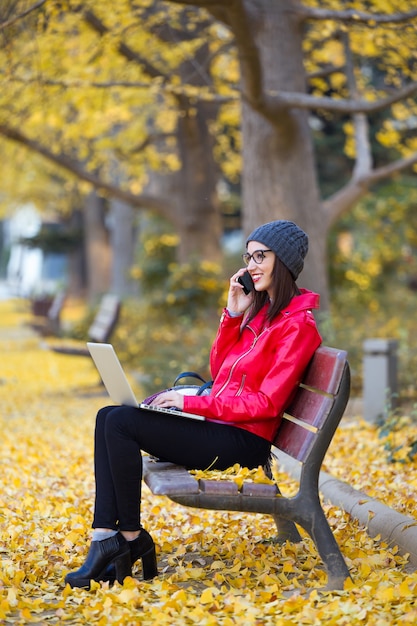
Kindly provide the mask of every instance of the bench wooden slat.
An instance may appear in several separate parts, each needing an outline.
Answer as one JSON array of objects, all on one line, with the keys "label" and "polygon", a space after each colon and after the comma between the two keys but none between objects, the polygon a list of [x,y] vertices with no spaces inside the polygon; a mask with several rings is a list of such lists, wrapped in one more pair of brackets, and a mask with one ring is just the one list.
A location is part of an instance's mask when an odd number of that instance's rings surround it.
[{"label": "bench wooden slat", "polygon": [[300,462],[304,462],[311,452],[317,435],[294,424],[286,423],[282,425],[282,432],[280,438],[279,443],[276,447]]},{"label": "bench wooden slat", "polygon": [[145,482],[155,495],[192,494],[199,493],[199,485],[197,480],[189,474],[185,468],[171,463],[158,461],[150,457],[143,457],[143,474]]},{"label": "bench wooden slat", "polygon": [[199,479],[199,486],[201,491],[207,494],[213,494],[234,495],[238,493],[238,486],[236,482],[223,480],[222,481],[208,480]]},{"label": "bench wooden slat", "polygon": [[[296,423],[291,422],[284,416],[274,441],[275,446],[298,460],[304,462],[309,455],[320,428],[325,423],[333,404],[333,399],[329,397],[316,394],[306,389],[299,389],[297,395],[292,404],[288,409],[288,413],[295,416],[300,423],[305,422],[309,428],[307,429]],[[311,428],[314,427],[315,431]]]},{"label": "bench wooden slat", "polygon": [[256,497],[273,497],[277,496],[279,492],[278,488],[276,484],[270,484],[256,483],[244,482],[241,489],[241,494]]},{"label": "bench wooden slat", "polygon": [[[310,430],[315,430],[319,429],[327,418],[333,403],[333,398],[328,396],[323,396],[304,388],[299,388],[296,395],[291,404],[285,412],[296,418]],[[307,427],[309,426],[315,427],[312,429]]]},{"label": "bench wooden slat", "polygon": [[346,360],[346,352],[325,346],[321,346],[316,352],[305,374],[302,382],[304,386],[310,387],[335,395],[338,391]]}]

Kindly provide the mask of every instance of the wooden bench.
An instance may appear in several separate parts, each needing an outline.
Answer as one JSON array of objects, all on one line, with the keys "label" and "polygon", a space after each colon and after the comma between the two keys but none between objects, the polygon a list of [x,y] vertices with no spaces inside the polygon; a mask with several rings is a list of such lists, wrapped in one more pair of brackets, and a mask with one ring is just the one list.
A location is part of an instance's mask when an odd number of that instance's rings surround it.
[{"label": "wooden bench", "polygon": [[277,526],[279,543],[288,540],[295,542],[302,541],[296,524],[305,529],[312,539],[326,567],[328,578],[326,589],[343,589],[344,582],[350,575],[346,564],[331,530],[321,505],[318,489],[319,475],[322,462],[346,407],[350,391],[350,371],[345,351],[322,346],[316,352],[310,364],[291,404],[284,415],[274,442],[275,447],[301,462],[301,470],[297,495],[290,497],[283,497],[277,484],[259,484],[246,481],[240,490],[234,481],[197,480],[183,467],[160,461],[150,457],[144,457],[144,480],[154,494],[167,496],[172,500],[183,505],[206,509],[238,511],[272,515]]},{"label": "wooden bench", "polygon": [[[99,343],[108,343],[120,316],[121,306],[120,300],[116,295],[108,294],[102,297],[100,305],[92,323],[88,330],[88,341]],[[88,350],[85,346],[65,345],[54,345],[49,348],[58,353],[79,356],[91,356]]]},{"label": "wooden bench", "polygon": [[31,328],[43,336],[54,335],[59,335],[61,327],[61,312],[66,299],[66,293],[62,291],[56,294],[43,320],[41,321],[37,320],[30,323]]}]

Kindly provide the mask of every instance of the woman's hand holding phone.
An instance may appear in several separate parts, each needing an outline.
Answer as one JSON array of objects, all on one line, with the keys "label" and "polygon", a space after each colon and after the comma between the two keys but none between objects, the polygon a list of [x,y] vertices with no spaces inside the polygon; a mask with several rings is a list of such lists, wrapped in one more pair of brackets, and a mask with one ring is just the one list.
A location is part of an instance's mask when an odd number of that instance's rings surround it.
[{"label": "woman's hand holding phone", "polygon": [[227,309],[234,313],[244,313],[250,305],[252,301],[251,291],[253,290],[253,282],[247,270],[242,268],[231,277],[227,305]]}]

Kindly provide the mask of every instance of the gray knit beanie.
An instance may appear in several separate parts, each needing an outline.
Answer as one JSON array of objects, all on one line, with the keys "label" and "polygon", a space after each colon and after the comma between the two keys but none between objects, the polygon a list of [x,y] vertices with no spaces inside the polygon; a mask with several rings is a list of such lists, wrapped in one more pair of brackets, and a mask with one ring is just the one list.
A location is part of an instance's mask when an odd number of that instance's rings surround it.
[{"label": "gray knit beanie", "polygon": [[257,227],[248,237],[246,243],[247,244],[251,241],[256,241],[268,246],[285,265],[296,280],[303,268],[304,264],[304,259],[308,251],[308,237],[306,233],[293,222],[285,220],[277,220]]}]

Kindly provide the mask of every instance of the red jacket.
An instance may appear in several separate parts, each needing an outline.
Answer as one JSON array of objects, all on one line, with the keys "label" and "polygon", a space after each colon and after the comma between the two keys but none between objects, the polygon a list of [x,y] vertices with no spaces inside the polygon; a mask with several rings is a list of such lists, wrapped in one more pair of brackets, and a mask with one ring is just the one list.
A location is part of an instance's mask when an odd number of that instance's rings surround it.
[{"label": "red jacket", "polygon": [[216,420],[242,428],[268,440],[273,440],[283,412],[287,406],[310,360],[321,341],[311,309],[319,307],[319,295],[302,289],[301,295],[294,297],[288,306],[270,324],[266,319],[267,306],[241,330],[242,318],[230,316],[226,309],[222,315],[217,335],[211,351],[210,362],[212,376],[214,380],[210,396],[184,396],[184,411],[203,415],[209,420]]}]

